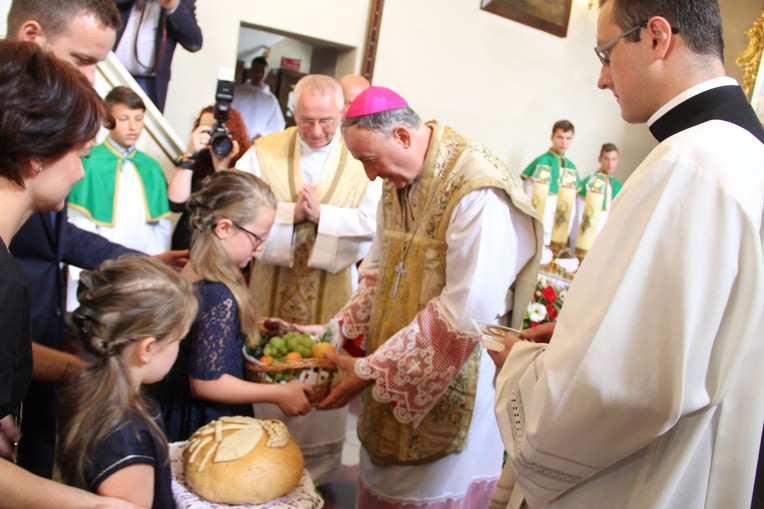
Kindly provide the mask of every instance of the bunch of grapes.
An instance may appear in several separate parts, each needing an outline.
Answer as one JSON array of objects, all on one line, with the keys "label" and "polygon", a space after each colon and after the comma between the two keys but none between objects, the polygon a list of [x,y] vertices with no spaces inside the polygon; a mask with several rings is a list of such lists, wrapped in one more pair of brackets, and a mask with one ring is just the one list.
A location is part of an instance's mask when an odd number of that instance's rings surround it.
[{"label": "bunch of grapes", "polygon": [[290,331],[279,337],[272,337],[269,341],[263,348],[263,355],[271,357],[274,362],[283,362],[289,358],[298,358],[297,355],[289,355],[294,353],[299,355],[302,358],[310,358],[312,354],[311,348],[315,342],[313,338],[308,334],[302,333],[295,331]]},{"label": "bunch of grapes", "polygon": [[271,337],[282,336],[289,331],[289,325],[282,320],[270,319],[266,319],[261,322],[260,327],[261,336],[262,335],[269,338]]}]

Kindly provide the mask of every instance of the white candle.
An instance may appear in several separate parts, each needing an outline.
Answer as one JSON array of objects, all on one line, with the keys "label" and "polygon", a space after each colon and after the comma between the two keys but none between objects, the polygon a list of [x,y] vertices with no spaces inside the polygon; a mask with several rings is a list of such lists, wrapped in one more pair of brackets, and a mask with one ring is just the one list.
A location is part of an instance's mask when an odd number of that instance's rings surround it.
[{"label": "white candle", "polygon": [[569,231],[569,227],[571,218],[576,191],[575,187],[559,187],[557,195],[557,204],[554,219],[551,238],[551,242],[563,245],[567,244]]},{"label": "white candle", "polygon": [[531,200],[532,204],[537,212],[538,217],[543,220],[544,209],[549,189],[549,183],[547,182],[535,181],[532,188]]},{"label": "white candle", "polygon": [[575,246],[577,250],[587,251],[591,248],[598,231],[598,225],[603,203],[605,197],[604,193],[592,191],[588,191],[586,197],[577,240]]}]

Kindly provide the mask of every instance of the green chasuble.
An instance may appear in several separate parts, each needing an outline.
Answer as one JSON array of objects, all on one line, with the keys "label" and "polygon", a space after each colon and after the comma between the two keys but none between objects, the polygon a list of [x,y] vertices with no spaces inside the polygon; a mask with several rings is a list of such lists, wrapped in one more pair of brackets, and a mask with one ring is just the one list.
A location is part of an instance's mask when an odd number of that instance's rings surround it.
[{"label": "green chasuble", "polygon": [[[614,175],[607,175],[598,170],[593,173],[598,173],[605,176],[610,182],[610,200],[606,200],[602,202],[602,210],[607,210],[607,207],[611,200],[615,200],[615,196],[620,192],[623,185]],[[591,175],[586,175],[578,184],[578,195],[582,198],[586,198],[586,185],[591,177]]]},{"label": "green chasuble", "polygon": [[[552,170],[552,178],[550,185],[549,192],[553,193],[557,193],[558,187],[558,182],[560,174],[559,170],[561,157],[550,150],[543,154],[530,163],[522,173],[522,178],[531,178],[535,170],[536,166],[540,164],[550,166]],[[575,165],[569,158],[564,158],[566,167],[576,169]]]},{"label": "green chasuble", "polygon": [[171,213],[167,196],[167,184],[162,169],[156,160],[144,153],[134,149],[126,156],[108,139],[93,149],[88,157],[83,158],[85,177],[73,187],[68,198],[70,206],[85,214],[95,223],[101,226],[113,227],[115,223],[115,212],[118,193],[118,177],[125,159],[130,159],[141,181],[146,207],[144,211],[147,222],[155,222]]}]

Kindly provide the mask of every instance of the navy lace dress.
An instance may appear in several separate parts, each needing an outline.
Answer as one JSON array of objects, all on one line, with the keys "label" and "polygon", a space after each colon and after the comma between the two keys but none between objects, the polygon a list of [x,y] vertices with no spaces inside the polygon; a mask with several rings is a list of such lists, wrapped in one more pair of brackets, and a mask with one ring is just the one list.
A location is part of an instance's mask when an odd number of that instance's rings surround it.
[{"label": "navy lace dress", "polygon": [[184,441],[200,427],[222,416],[240,415],[253,416],[252,404],[238,405],[225,404],[194,398],[190,392],[189,377],[201,380],[216,380],[225,374],[244,379],[244,359],[242,351],[244,336],[240,331],[237,303],[231,291],[221,283],[201,281],[195,284],[199,300],[199,311],[188,335],[181,343],[179,355],[172,369],[161,383],[154,387],[152,393],[161,406],[169,442]]}]

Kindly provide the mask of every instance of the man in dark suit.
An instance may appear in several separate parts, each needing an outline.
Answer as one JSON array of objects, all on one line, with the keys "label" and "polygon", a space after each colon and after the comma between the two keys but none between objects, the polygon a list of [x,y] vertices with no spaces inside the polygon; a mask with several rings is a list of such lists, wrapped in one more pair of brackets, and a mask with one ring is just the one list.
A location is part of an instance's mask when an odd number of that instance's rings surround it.
[{"label": "man in dark suit", "polygon": [[171,64],[176,44],[180,43],[188,52],[195,52],[202,48],[203,37],[195,16],[195,0],[115,0],[120,12],[123,27],[118,30],[114,52],[160,111],[164,109],[171,72]]},{"label": "man in dark suit", "polygon": [[[67,221],[66,212],[57,213],[39,212],[30,217],[17,233],[9,247],[12,254],[20,264],[30,285],[33,352],[33,380],[24,402],[21,440],[19,444],[19,461],[24,468],[44,477],[51,477],[57,415],[56,385],[78,371],[84,365],[79,358],[62,351],[65,327],[65,281],[62,265],[69,264],[88,269],[97,267],[102,261],[130,253],[141,254],[110,242],[96,234],[79,229]],[[114,44],[116,32],[121,23],[118,12],[112,0],[59,0],[55,3],[44,0],[14,0],[8,14],[8,37],[34,42],[77,67],[93,83],[97,63],[105,59]],[[182,253],[169,252],[156,257],[168,262]]]}]

